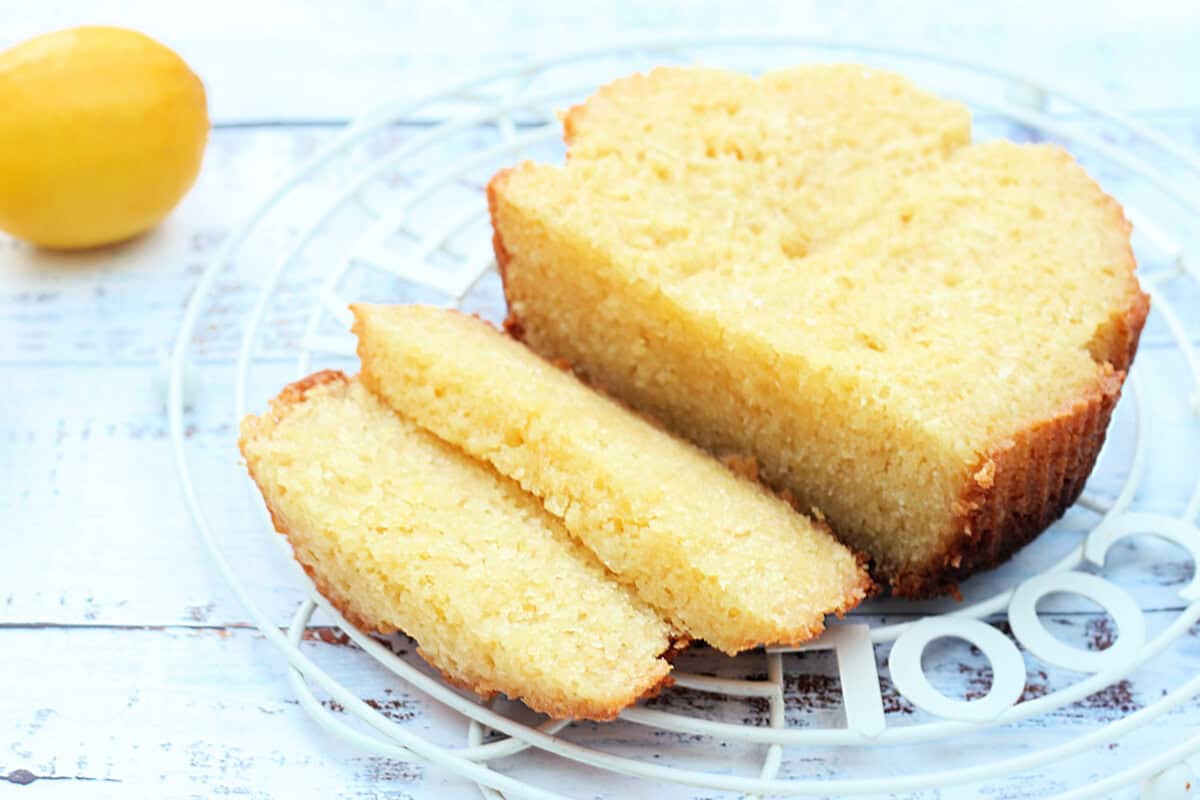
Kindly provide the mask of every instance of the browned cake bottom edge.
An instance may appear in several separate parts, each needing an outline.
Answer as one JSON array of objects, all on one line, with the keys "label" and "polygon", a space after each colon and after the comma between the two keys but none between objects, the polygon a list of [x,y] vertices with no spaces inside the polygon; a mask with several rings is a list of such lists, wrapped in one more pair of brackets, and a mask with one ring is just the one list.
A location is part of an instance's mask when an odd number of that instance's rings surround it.
[{"label": "browned cake bottom edge", "polygon": [[1132,363],[1149,307],[1148,295],[1135,290],[1123,310],[1114,316],[1097,342],[1106,351],[1101,354],[1103,371],[1094,385],[1067,403],[1058,413],[1036,421],[992,446],[972,471],[971,479],[955,505],[956,515],[947,538],[949,544],[940,557],[930,561],[927,566],[879,576],[899,597],[922,598],[958,593],[958,582],[973,574],[1004,563],[1061,516],[1078,500],[1103,446],[1111,416]]},{"label": "browned cake bottom edge", "polygon": [[958,593],[958,583],[973,574],[1001,565],[1058,519],[1078,500],[1102,447],[1113,408],[1119,398],[1123,373],[1108,374],[1096,391],[1076,400],[1066,412],[1028,426],[989,452],[980,462],[954,507],[957,514],[946,537],[948,544],[942,554],[923,565],[879,575],[895,595],[917,599]]},{"label": "browned cake bottom edge", "polygon": [[[1128,307],[1114,321],[1108,342],[1108,370],[1091,390],[1072,401],[1061,413],[1035,422],[990,449],[977,465],[955,506],[956,513],[943,539],[949,543],[940,554],[922,564],[889,569],[886,565],[873,563],[870,576],[897,596],[919,599],[958,594],[958,583],[974,574],[1001,565],[1063,515],[1076,502],[1097,459],[1127,371],[1131,365],[1149,306],[1149,298],[1139,291],[1131,296]],[[493,206],[493,243],[500,274],[508,299],[507,275],[512,260],[494,220],[494,187],[507,171],[501,171],[489,185],[489,198]],[[523,340],[526,327],[510,307],[503,329],[518,340]]]}]

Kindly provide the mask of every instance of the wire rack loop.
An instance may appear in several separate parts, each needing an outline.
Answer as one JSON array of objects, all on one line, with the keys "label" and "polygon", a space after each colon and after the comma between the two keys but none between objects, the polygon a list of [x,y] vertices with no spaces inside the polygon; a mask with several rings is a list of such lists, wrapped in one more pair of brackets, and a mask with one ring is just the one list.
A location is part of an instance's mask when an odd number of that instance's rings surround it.
[{"label": "wire rack loop", "polygon": [[[586,50],[495,71],[413,101],[387,103],[356,121],[274,191],[223,247],[197,283],[173,350],[166,385],[168,417],[177,471],[198,533],[251,618],[290,664],[288,679],[303,708],[327,730],[378,756],[424,759],[478,783],[485,797],[562,797],[520,775],[520,759],[560,758],[641,779],[755,795],[842,795],[901,792],[1007,779],[1129,738],[1200,693],[1200,676],[1185,673],[1161,698],[1036,752],[1004,751],[1004,730],[1074,704],[1173,654],[1175,645],[1200,619],[1200,474],[1185,475],[1191,489],[1183,509],[1135,507],[1151,457],[1152,423],[1169,402],[1183,408],[1200,396],[1200,363],[1181,285],[1198,279],[1177,232],[1180,212],[1194,225],[1200,158],[1162,134],[1097,103],[1080,100],[1045,81],[946,56],[846,41],[770,33],[698,37],[659,37]],[[214,500],[194,481],[199,454],[184,436],[192,385],[205,380],[194,360],[195,333],[220,277],[231,271],[259,288],[244,321],[233,378],[232,423],[248,410],[251,386],[268,372],[262,354],[270,331],[296,328],[288,353],[301,375],[317,361],[352,356],[354,343],[345,330],[347,300],[392,298],[418,290],[459,308],[482,302],[485,313],[498,316],[497,287],[479,175],[545,148],[559,137],[552,106],[584,96],[605,79],[649,65],[703,60],[753,70],[829,56],[915,71],[989,118],[1070,143],[1105,167],[1137,181],[1139,190],[1126,207],[1144,241],[1138,254],[1162,341],[1176,353],[1191,390],[1179,396],[1148,391],[1141,361],[1129,378],[1123,430],[1133,438],[1115,483],[1089,488],[1073,512],[1083,535],[1066,552],[1044,556],[1035,571],[959,606],[930,608],[917,615],[892,600],[873,605],[803,646],[742,655],[737,677],[677,671],[676,690],[701,694],[719,708],[758,702],[765,711],[752,722],[643,704],[627,710],[609,730],[638,742],[640,728],[689,740],[763,749],[760,762],[742,774],[697,767],[694,760],[648,759],[635,750],[578,739],[574,725],[560,721],[529,722],[516,711],[464,695],[430,674],[402,648],[366,635],[346,623],[294,568],[299,607],[285,633],[252,590],[243,566],[227,557],[223,500]],[[318,611],[341,627],[368,659],[458,721],[459,747],[380,714],[303,650],[303,633]],[[1181,546],[1193,563],[1193,576],[1173,593],[1180,602],[1152,628],[1136,598],[1118,584],[1113,552],[1145,534]],[[1199,734],[1060,796],[1102,796],[1139,779],[1154,792],[1175,786],[1200,744]],[[991,667],[991,686],[976,699],[950,698],[935,687],[929,652],[948,638],[976,646]],[[1052,634],[1039,607],[1052,598],[1095,602],[1112,618],[1120,634],[1104,649],[1073,647]],[[793,720],[788,669],[817,657],[835,660],[841,702],[817,723]],[[990,735],[980,740],[981,764],[910,771],[887,755],[886,747],[937,748],[951,739]],[[829,756],[832,774],[797,774],[788,754],[797,748],[858,748],[858,761]],[[278,214],[295,233],[269,259],[246,257]],[[1038,664],[1074,673],[1074,680],[1038,693],[1026,692]],[[1143,150],[1123,146],[1074,122],[1081,116],[1144,145]],[[391,148],[371,152],[368,145],[418,117],[423,122]],[[344,227],[351,232],[323,252],[320,271],[306,266],[306,258]],[[263,528],[292,564],[283,541],[264,518]],[[1170,211],[1146,213],[1150,195]],[[337,714],[318,699],[318,692],[346,710]],[[231,442],[227,470],[240,472]],[[288,315],[298,296],[302,308],[296,321]],[[352,226],[339,221],[355,212],[361,216]],[[869,763],[875,772],[843,768]],[[504,771],[488,764],[505,758]]]}]

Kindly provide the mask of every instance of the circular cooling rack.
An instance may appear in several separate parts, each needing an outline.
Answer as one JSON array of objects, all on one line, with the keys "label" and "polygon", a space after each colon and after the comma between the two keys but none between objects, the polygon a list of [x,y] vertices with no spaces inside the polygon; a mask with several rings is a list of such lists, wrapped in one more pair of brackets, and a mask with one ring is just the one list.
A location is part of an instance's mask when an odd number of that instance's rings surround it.
[{"label": "circular cooling rack", "polygon": [[[960,60],[848,42],[760,35],[642,41],[506,68],[419,100],[383,106],[353,123],[272,194],[230,239],[199,281],[173,352],[168,392],[170,426],[183,489],[201,536],[255,623],[287,659],[297,700],[323,727],[370,753],[437,764],[475,782],[485,797],[629,796],[653,781],[664,798],[679,786],[753,795],[882,795],[951,787],[994,795],[1018,786],[1023,796],[1104,797],[1139,782],[1145,796],[1183,797],[1200,769],[1200,729],[1186,721],[1200,719],[1200,420],[1200,264],[1187,260],[1199,214],[1200,160],[1159,132],[1043,83]],[[903,73],[925,88],[967,102],[975,113],[975,137],[1062,141],[1121,204],[1134,224],[1141,283],[1152,296],[1152,309],[1137,360],[1087,492],[1062,520],[1005,566],[964,583],[962,602],[871,601],[807,645],[725,658],[701,646],[680,656],[673,688],[605,725],[543,720],[514,702],[484,703],[441,682],[404,637],[378,638],[359,633],[324,602],[294,563],[244,476],[232,437],[220,453],[188,440],[188,416],[202,413],[230,427],[290,381],[321,366],[356,370],[347,304],[352,301],[440,303],[501,320],[504,302],[495,270],[483,186],[494,171],[524,158],[561,160],[560,127],[555,114],[609,80],[658,65],[699,62],[753,72],[808,61],[854,61]],[[415,721],[391,715],[350,688],[354,675],[383,672],[417,709]],[[339,626],[359,649],[304,647],[315,614]],[[238,341],[215,342],[201,330],[214,312],[236,317]],[[287,570],[287,592],[263,582],[262,572]],[[1155,734],[1168,716],[1171,739]]]}]

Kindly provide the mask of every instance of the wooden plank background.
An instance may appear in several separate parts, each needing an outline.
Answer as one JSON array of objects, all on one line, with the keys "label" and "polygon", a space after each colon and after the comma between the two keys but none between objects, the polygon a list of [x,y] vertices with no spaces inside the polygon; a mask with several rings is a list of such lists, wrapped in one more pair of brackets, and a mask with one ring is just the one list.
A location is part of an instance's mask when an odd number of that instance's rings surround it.
[{"label": "wooden plank background", "polygon": [[[284,681],[283,661],[250,625],[194,533],[174,473],[161,392],[161,364],[196,280],[218,246],[271,188],[336,132],[338,122],[385,97],[419,95],[444,80],[535,54],[618,35],[722,29],[773,28],[951,51],[1027,72],[1052,72],[1056,82],[1110,101],[1200,151],[1200,21],[1193,3],[1074,5],[1048,12],[1031,4],[1010,9],[934,3],[918,14],[888,3],[765,3],[733,12],[721,4],[583,4],[564,10],[549,2],[509,5],[361,3],[352,5],[285,3],[19,2],[0,10],[0,46],[40,31],[91,20],[137,25],[177,46],[207,80],[215,127],[199,184],[161,228],[135,242],[87,254],[49,254],[0,238],[0,545],[0,797],[216,796],[291,797],[472,797],[476,789],[439,769],[365,755],[325,735],[302,712]],[[284,625],[300,597],[291,565],[266,543],[243,482],[225,469],[235,429],[227,407],[212,400],[229,396],[238,317],[252,300],[254,287],[230,284],[204,318],[206,379],[187,422],[189,445],[213,457],[199,479],[206,492],[230,496],[225,543],[269,612]],[[1012,728],[1007,745],[1017,752],[1057,742],[1145,705],[1200,666],[1200,629],[1133,679],[1083,703]],[[1195,702],[1157,723],[1153,733],[1065,766],[1024,774],[1006,785],[949,789],[921,796],[1036,797],[1067,788],[1200,730],[1200,703]],[[304,648],[393,718],[431,732],[450,718],[397,685],[330,630],[315,630]],[[1173,592],[1191,573],[1170,547],[1143,542],[1119,548],[1111,570],[1145,607],[1153,631],[1182,607]],[[697,765],[752,773],[763,750],[700,743],[628,726],[579,725],[574,740],[677,758],[685,744]],[[1139,505],[1178,509],[1200,429],[1181,406],[1156,418],[1155,452],[1175,452],[1180,459],[1154,462]],[[840,719],[832,658],[816,654],[788,658],[789,711],[793,724],[821,724]],[[580,797],[638,796],[645,787],[535,757],[531,773],[548,786]],[[990,674],[976,653],[950,645],[937,653],[938,686],[967,695],[986,689]],[[1113,635],[1104,617],[1085,605],[1059,601],[1049,619],[1063,639],[1101,645]],[[795,777],[879,768],[860,752],[788,752],[784,772]],[[1179,394],[1179,359],[1152,331],[1139,359],[1152,394]],[[659,707],[762,724],[766,712],[752,704],[718,707],[704,694],[678,691],[654,702]],[[980,594],[1078,541],[1069,523],[1045,538],[1010,572],[975,585]],[[687,655],[684,668],[745,675],[762,671],[754,657],[731,665],[704,650]],[[924,750],[893,759],[889,770],[971,761],[965,750]],[[1078,677],[1035,664],[1027,693],[1050,691]],[[924,607],[887,601],[859,617],[910,618]],[[1192,337],[1200,334],[1198,296],[1180,287]],[[922,718],[885,684],[888,708]],[[688,789],[654,789],[662,797],[714,797]],[[282,363],[266,380],[279,384],[290,375]],[[1102,473],[1093,484],[1101,491],[1114,487]]]}]

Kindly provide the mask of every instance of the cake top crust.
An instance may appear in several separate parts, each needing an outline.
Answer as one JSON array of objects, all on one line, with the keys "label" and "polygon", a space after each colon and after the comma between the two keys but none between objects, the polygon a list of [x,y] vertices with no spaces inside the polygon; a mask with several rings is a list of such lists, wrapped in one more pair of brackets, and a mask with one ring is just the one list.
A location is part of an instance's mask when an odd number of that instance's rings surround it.
[{"label": "cake top crust", "polygon": [[654,283],[668,301],[710,320],[729,339],[777,365],[781,384],[797,370],[827,372],[856,404],[875,406],[892,425],[911,429],[966,463],[1032,421],[1060,414],[1074,399],[1127,368],[1131,355],[1117,331],[1139,330],[1149,305],[1138,285],[1125,214],[1064,150],[1056,146],[971,141],[970,114],[964,105],[923,92],[901,76],[850,65],[810,65],[752,77],[710,68],[662,68],[614,82],[563,116],[569,155],[565,166],[521,164],[503,180],[507,202],[541,209],[564,230],[603,253],[624,280]]}]

